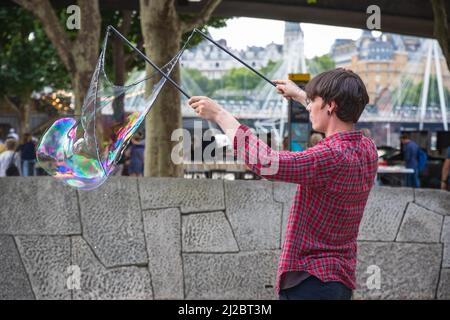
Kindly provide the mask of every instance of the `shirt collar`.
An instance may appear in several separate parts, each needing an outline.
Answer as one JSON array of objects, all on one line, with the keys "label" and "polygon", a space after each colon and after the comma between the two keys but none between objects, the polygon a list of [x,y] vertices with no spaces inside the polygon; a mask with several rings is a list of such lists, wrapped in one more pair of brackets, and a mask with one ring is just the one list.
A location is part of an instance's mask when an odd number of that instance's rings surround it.
[{"label": "shirt collar", "polygon": [[362,131],[360,130],[354,130],[350,131],[344,131],[335,133],[330,136],[329,136],[322,140],[323,142],[330,141],[342,140],[347,141],[358,141],[362,139]]}]

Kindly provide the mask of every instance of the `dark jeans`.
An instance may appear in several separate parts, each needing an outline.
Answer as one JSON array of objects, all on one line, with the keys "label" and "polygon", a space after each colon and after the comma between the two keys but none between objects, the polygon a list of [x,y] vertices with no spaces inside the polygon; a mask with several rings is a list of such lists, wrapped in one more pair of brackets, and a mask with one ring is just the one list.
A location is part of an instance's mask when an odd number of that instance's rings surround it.
[{"label": "dark jeans", "polygon": [[350,300],[352,296],[352,290],[347,287],[343,284],[339,282],[323,282],[318,278],[313,276],[309,276],[309,277],[296,286],[287,289],[283,289],[280,291],[279,298],[281,300]]},{"label": "dark jeans", "polygon": [[407,186],[409,187],[420,188],[420,181],[419,176],[418,169],[413,169],[416,171],[412,174],[407,174]]}]

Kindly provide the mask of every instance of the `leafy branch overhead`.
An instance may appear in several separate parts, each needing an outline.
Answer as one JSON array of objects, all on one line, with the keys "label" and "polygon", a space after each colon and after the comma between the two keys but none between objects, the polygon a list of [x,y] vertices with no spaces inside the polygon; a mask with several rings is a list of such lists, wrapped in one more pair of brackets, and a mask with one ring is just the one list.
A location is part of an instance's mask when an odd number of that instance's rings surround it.
[{"label": "leafy branch overhead", "polygon": [[183,33],[189,32],[195,28],[197,28],[206,24],[214,11],[221,2],[221,0],[210,0],[203,8],[201,12],[197,15],[187,20],[182,20],[180,24],[182,32]]},{"label": "leafy branch overhead", "polygon": [[89,85],[90,78],[95,67],[100,45],[100,38],[101,18],[98,0],[78,0],[77,4],[82,12],[80,16],[81,24],[81,28],[75,33],[66,32],[63,21],[62,23],[56,11],[49,0],[13,0],[18,4],[33,14],[41,23],[47,36],[55,48],[60,58],[71,77],[72,85],[75,95],[76,113],[79,113],[84,95]]}]

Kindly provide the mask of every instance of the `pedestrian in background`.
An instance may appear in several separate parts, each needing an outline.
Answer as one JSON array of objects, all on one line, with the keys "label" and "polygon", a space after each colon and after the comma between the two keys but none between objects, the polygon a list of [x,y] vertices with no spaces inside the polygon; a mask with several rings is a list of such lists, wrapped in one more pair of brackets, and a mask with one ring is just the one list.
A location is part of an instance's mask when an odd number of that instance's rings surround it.
[{"label": "pedestrian in background", "polygon": [[16,140],[17,144],[19,140],[19,137],[17,133],[16,133],[14,128],[10,128],[9,131],[8,136],[7,134],[7,139],[10,138]]},{"label": "pedestrian in background", "polygon": [[403,151],[405,163],[406,168],[413,169],[415,173],[407,175],[407,186],[409,187],[420,188],[419,171],[419,146],[415,141],[411,140],[408,134],[405,133],[400,136],[401,143],[403,144],[404,149]]},{"label": "pedestrian in background", "polygon": [[[2,152],[0,155],[0,177],[4,177],[8,175],[20,175],[20,165],[21,167],[20,154],[16,153],[17,143],[15,139],[8,138],[5,143],[6,147],[6,151]],[[15,174],[7,174],[7,172],[12,172]]]},{"label": "pedestrian in background", "polygon": [[6,150],[6,146],[4,142],[2,141],[4,140],[0,140],[0,154],[4,152]]},{"label": "pedestrian in background", "polygon": [[129,152],[129,161],[128,172],[129,176],[134,176],[136,177],[143,176],[144,168],[144,159],[145,141],[142,135],[139,131],[131,140],[131,146]]},{"label": "pedestrian in background", "polygon": [[26,133],[23,139],[23,143],[19,146],[18,150],[21,156],[22,172],[23,176],[31,176],[29,175],[36,176],[35,162],[36,164],[36,146],[34,142],[30,133]]},{"label": "pedestrian in background", "polygon": [[309,147],[313,147],[319,143],[324,137],[323,134],[319,133],[315,132],[317,133],[313,133],[310,137],[309,143]]}]

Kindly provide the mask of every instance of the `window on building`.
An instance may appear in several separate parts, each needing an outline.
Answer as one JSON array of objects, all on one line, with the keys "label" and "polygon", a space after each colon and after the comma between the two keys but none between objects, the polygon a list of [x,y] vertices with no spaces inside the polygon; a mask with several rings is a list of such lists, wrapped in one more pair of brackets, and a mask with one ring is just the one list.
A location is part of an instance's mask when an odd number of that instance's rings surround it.
[{"label": "window on building", "polygon": [[217,69],[220,65],[219,62],[216,62],[215,65]]}]

